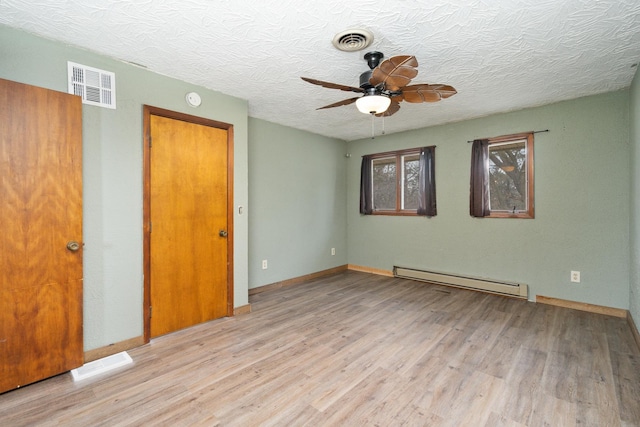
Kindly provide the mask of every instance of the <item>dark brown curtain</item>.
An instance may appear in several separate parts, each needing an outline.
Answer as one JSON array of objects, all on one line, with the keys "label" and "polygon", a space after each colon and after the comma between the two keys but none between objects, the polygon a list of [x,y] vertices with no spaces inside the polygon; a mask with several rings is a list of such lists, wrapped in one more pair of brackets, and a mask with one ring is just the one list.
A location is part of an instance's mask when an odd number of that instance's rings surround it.
[{"label": "dark brown curtain", "polygon": [[435,171],[435,146],[431,146],[429,147],[425,147],[420,150],[419,167],[419,189],[418,187],[419,196],[417,214],[430,217],[437,215],[436,200]]},{"label": "dark brown curtain", "polygon": [[360,213],[366,215],[372,214],[373,210],[372,187],[372,161],[371,156],[363,156],[362,160],[361,169],[360,198]]},{"label": "dark brown curtain", "polygon": [[474,140],[472,145],[471,166],[470,193],[470,215],[473,217],[484,217],[490,215],[489,182],[489,174],[487,165],[488,159],[488,153],[489,141],[485,139],[483,140]]}]

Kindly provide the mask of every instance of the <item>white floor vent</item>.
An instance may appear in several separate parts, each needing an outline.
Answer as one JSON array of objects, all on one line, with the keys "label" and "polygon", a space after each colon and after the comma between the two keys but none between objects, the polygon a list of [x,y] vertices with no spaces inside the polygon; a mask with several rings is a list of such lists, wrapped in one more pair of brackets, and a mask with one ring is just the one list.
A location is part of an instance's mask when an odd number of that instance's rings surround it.
[{"label": "white floor vent", "polygon": [[80,367],[71,371],[74,381],[79,381],[104,373],[132,363],[133,363],[132,359],[126,351],[87,363]]},{"label": "white floor vent", "polygon": [[115,73],[71,62],[68,62],[68,93],[82,97],[82,102],[86,104],[91,105],[114,109],[116,108],[116,94]]},{"label": "white floor vent", "polygon": [[393,272],[395,277],[405,278],[438,284],[477,290],[527,299],[528,294],[528,286],[525,284],[513,283],[487,279],[468,277],[453,274],[433,272],[394,266]]}]

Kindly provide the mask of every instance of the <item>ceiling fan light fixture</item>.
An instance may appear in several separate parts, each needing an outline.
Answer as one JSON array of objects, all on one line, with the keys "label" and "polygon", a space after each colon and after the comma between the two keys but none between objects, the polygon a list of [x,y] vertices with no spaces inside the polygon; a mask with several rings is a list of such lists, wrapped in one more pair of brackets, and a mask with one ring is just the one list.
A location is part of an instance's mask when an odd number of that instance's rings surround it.
[{"label": "ceiling fan light fixture", "polygon": [[365,114],[379,114],[385,112],[389,107],[391,103],[391,99],[387,96],[381,95],[366,95],[356,100],[356,105],[359,111]]}]

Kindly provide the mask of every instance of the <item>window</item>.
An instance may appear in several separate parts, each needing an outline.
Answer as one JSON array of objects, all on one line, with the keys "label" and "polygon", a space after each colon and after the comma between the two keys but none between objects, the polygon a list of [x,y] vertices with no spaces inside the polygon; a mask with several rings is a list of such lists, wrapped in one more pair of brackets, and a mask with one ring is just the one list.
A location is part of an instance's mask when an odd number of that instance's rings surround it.
[{"label": "window", "polygon": [[436,215],[435,200],[435,182],[434,161],[435,147],[425,147],[406,150],[376,154],[363,157],[363,164],[361,186],[361,213],[368,214],[397,215],[421,215],[432,216]]},{"label": "window", "polygon": [[533,133],[524,133],[474,141],[472,169],[471,215],[479,217],[522,218],[534,218],[533,169]]}]

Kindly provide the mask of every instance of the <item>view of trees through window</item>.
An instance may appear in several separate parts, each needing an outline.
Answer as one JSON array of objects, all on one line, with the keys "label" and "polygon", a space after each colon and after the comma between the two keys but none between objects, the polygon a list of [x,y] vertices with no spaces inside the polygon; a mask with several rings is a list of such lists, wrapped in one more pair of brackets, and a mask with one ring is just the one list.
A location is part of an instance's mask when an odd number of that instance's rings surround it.
[{"label": "view of trees through window", "polygon": [[397,185],[396,176],[396,157],[375,159],[372,162],[373,172],[372,176],[373,186],[373,205],[375,210],[395,210],[396,206]]},{"label": "view of trees through window", "polygon": [[[372,161],[373,201],[374,210],[416,210],[418,206],[419,153],[410,153],[391,157],[376,158]],[[398,201],[398,191],[402,192]],[[398,177],[398,168],[402,173]],[[400,206],[397,206],[399,201]]]},{"label": "view of trees through window", "polygon": [[403,187],[402,209],[418,209],[418,199],[419,155],[403,155],[404,172]]},{"label": "view of trees through window", "polygon": [[489,175],[490,183],[489,187],[491,211],[503,211],[514,212],[527,210],[527,165],[526,140],[493,144],[489,145]]}]

